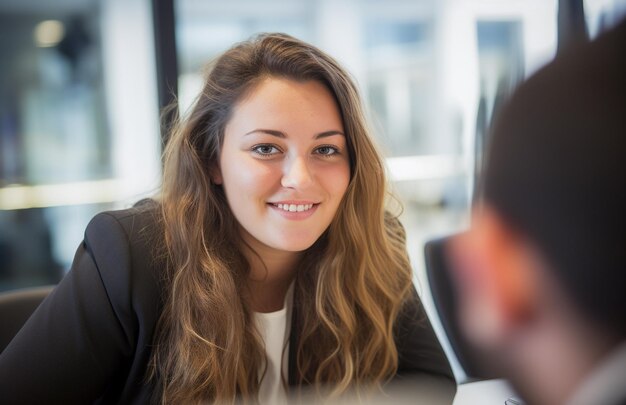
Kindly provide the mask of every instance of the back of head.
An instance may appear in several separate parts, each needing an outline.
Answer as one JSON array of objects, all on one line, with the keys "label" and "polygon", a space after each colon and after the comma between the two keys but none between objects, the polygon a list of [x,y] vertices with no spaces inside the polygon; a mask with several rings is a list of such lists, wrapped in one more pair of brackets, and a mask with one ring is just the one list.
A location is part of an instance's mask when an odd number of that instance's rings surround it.
[{"label": "back of head", "polygon": [[624,171],[626,164],[626,21],[593,42],[569,51],[540,71],[520,87],[495,123],[483,180],[485,200],[515,229],[530,240],[538,249],[566,293],[586,319],[598,321],[609,332],[626,337],[626,243],[626,178]]}]

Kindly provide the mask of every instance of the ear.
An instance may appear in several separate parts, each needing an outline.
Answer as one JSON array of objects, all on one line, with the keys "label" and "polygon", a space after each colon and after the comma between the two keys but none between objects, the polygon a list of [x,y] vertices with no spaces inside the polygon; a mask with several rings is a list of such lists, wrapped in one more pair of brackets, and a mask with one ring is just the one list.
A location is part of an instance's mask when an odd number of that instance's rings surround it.
[{"label": "ear", "polygon": [[493,346],[505,342],[531,318],[536,306],[536,298],[534,294],[536,282],[533,255],[524,238],[506,223],[496,211],[486,206],[474,214],[470,231],[452,241],[449,251],[452,261],[452,275],[459,293],[461,324],[466,334],[475,344]]},{"label": "ear", "polygon": [[221,170],[219,166],[215,166],[209,170],[210,179],[213,184],[219,185],[223,184],[223,180]]}]

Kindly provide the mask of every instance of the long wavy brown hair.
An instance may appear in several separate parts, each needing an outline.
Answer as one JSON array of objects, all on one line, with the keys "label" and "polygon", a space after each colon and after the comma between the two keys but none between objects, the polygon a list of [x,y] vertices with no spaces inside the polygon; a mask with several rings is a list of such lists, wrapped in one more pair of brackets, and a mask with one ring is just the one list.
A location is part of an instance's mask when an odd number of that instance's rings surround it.
[{"label": "long wavy brown hair", "polygon": [[217,167],[226,124],[237,102],[264,78],[273,77],[302,81],[315,80],[327,86],[335,97],[341,112],[349,151],[351,176],[347,191],[330,226],[315,244],[303,254],[294,283],[294,307],[298,340],[295,349],[296,380],[297,384],[329,387],[332,394],[339,394],[351,388],[382,383],[394,375],[399,360],[394,340],[394,323],[411,290],[411,269],[405,247],[404,233],[397,220],[386,214],[385,201],[387,196],[384,166],[367,129],[359,95],[351,78],[333,59],[315,47],[284,34],[265,34],[234,46],[209,66],[203,89],[189,113],[174,126],[165,149],[161,205],[168,268],[165,280],[165,306],[158,324],[148,377],[154,380],[162,403],[180,403],[256,401],[259,388],[259,375],[265,364],[263,343],[256,329],[252,312],[244,297],[249,266],[240,248],[242,242],[222,187],[211,182],[211,173]]}]

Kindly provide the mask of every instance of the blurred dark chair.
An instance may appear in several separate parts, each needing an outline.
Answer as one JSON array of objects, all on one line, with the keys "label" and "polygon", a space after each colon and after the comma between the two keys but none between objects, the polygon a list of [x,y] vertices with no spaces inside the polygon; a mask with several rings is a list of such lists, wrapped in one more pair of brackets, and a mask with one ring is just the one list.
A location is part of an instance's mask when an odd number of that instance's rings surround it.
[{"label": "blurred dark chair", "polygon": [[481,360],[463,336],[458,320],[457,297],[449,269],[445,252],[445,244],[454,236],[450,236],[430,241],[425,244],[424,253],[427,276],[434,303],[442,325],[454,352],[467,377],[465,382],[469,382],[490,379],[499,377],[484,371],[481,366]]},{"label": "blurred dark chair", "polygon": [[16,290],[8,291],[0,293],[0,354],[39,305],[55,286],[52,285],[37,287],[32,287]]}]

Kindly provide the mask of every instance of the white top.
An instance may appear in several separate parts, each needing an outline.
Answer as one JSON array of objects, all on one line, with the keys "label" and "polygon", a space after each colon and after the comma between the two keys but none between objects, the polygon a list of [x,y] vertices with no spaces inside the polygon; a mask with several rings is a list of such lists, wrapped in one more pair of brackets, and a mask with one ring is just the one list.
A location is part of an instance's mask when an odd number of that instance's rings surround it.
[{"label": "white top", "polygon": [[283,374],[287,379],[288,369],[289,337],[291,326],[291,315],[293,288],[293,283],[286,295],[284,307],[279,311],[268,313],[254,313],[258,329],[265,344],[267,364],[264,376],[262,375],[263,369],[259,370],[261,380],[259,390],[259,404],[287,404],[286,388],[282,380]]},{"label": "white top", "polygon": [[605,405],[621,403],[626,400],[626,342],[624,342],[611,353],[607,357],[591,374],[584,382],[567,403],[569,405],[606,404]]}]

